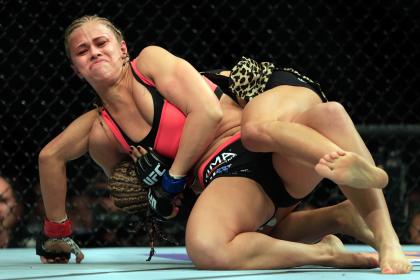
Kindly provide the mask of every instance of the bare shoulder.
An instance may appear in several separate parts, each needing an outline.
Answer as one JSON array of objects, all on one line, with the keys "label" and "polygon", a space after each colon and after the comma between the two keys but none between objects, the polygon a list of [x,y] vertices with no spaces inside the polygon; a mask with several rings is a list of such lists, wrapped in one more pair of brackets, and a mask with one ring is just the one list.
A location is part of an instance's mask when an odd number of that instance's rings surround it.
[{"label": "bare shoulder", "polygon": [[144,75],[148,77],[152,77],[159,73],[160,74],[172,64],[178,58],[165,49],[158,46],[152,45],[146,47],[142,49],[138,55],[134,60],[138,70]]},{"label": "bare shoulder", "polygon": [[136,58],[134,59],[138,67],[142,67],[147,66],[147,65],[160,60],[164,57],[171,55],[167,50],[161,47],[152,45],[146,47],[142,49]]},{"label": "bare shoulder", "polygon": [[98,109],[93,109],[87,112],[86,112],[80,116],[76,119],[74,120],[77,121],[92,122],[97,119],[99,115],[98,113]]},{"label": "bare shoulder", "polygon": [[151,56],[154,57],[162,54],[169,53],[167,50],[159,46],[154,45],[150,45],[142,49],[137,57],[138,58],[143,58],[141,59],[147,58]]}]

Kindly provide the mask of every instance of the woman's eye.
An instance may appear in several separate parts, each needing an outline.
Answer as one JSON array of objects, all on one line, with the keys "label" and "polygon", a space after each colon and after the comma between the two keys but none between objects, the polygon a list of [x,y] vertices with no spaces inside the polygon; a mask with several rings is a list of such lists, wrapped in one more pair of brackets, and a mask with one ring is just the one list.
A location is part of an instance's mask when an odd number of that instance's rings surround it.
[{"label": "woman's eye", "polygon": [[103,42],[99,42],[98,45],[99,46],[101,47],[105,45],[106,43],[104,40]]}]

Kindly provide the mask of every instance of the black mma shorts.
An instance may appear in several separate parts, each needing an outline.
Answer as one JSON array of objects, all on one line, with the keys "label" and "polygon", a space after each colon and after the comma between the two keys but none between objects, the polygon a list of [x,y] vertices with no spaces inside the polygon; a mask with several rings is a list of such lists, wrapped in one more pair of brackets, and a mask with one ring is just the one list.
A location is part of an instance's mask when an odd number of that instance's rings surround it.
[{"label": "black mma shorts", "polygon": [[266,193],[274,203],[275,207],[289,207],[294,205],[301,200],[293,197],[287,192],[281,179],[273,168],[272,159],[272,153],[262,153],[250,152],[244,148],[240,139],[240,134],[239,132],[224,143],[200,166],[198,176],[201,186],[207,186],[215,179],[221,177],[243,177],[251,179],[260,184]]}]

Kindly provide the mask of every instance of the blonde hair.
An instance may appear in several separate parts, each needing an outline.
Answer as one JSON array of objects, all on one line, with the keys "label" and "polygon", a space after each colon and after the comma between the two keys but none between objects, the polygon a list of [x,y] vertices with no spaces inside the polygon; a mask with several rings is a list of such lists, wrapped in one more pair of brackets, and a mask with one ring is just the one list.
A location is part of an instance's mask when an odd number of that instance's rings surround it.
[{"label": "blonde hair", "polygon": [[68,39],[72,32],[79,27],[88,22],[101,22],[113,32],[117,40],[120,42],[124,40],[122,33],[111,21],[106,18],[95,15],[86,15],[74,20],[66,29],[64,35],[64,41],[65,51],[68,58],[71,59],[70,55]]}]

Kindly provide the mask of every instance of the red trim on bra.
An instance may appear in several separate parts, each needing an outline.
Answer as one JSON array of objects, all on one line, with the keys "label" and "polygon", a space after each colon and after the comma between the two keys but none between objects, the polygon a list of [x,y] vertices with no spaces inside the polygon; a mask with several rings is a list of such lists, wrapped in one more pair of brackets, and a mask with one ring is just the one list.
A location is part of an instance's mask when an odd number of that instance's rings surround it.
[{"label": "red trim on bra", "polygon": [[109,114],[106,110],[102,109],[101,112],[100,112],[103,119],[108,127],[112,132],[123,149],[126,153],[129,153],[130,149],[129,145],[128,144],[125,139],[121,133],[119,129],[112,119]]},{"label": "red trim on bra", "polygon": [[145,75],[142,75],[138,69],[136,64],[134,60],[130,62],[132,67],[132,68],[137,75],[144,83],[148,85],[156,87],[155,86],[155,84],[144,76]]}]

